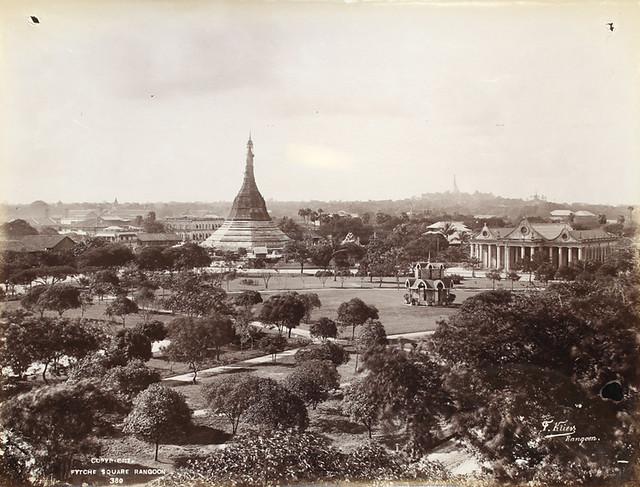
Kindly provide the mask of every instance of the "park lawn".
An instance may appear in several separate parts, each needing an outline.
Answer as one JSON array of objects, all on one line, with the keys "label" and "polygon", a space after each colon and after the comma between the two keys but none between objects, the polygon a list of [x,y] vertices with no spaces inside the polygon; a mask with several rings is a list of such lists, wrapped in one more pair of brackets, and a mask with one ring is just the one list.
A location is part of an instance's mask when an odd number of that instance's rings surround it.
[{"label": "park lawn", "polygon": [[[404,304],[403,297],[406,291],[402,289],[328,289],[316,291],[323,306],[313,311],[312,320],[325,316],[335,320],[337,316],[337,310],[340,304],[356,297],[361,299],[367,304],[376,306],[379,311],[379,318],[388,335],[413,332],[436,330],[438,320],[445,319],[456,311],[456,306],[444,307],[411,306]],[[478,292],[471,290],[456,290],[456,303],[460,298],[464,299]],[[351,338],[351,329],[344,329],[342,337]],[[305,329],[306,325],[302,325]]]}]

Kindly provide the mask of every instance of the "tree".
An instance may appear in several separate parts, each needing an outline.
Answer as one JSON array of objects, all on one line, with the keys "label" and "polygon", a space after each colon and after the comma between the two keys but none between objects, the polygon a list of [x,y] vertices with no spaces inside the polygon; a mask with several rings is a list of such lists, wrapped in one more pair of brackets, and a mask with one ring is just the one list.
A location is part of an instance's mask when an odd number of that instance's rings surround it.
[{"label": "tree", "polygon": [[174,268],[178,270],[188,270],[196,268],[207,267],[211,264],[211,258],[203,247],[193,242],[188,242],[178,247],[172,247],[163,251],[169,255]]},{"label": "tree", "polygon": [[356,353],[355,369],[357,372],[358,366],[358,358],[359,354],[367,352],[375,348],[384,347],[386,346],[388,342],[385,328],[384,327],[381,322],[370,320],[363,324],[355,343]]},{"label": "tree", "polygon": [[514,282],[519,281],[521,276],[515,271],[510,271],[507,275],[507,279],[511,281],[511,290],[513,291]]},{"label": "tree", "polygon": [[381,414],[381,405],[376,395],[370,389],[371,382],[361,379],[355,379],[345,389],[342,405],[343,412],[350,417],[351,421],[357,422],[363,424],[367,429],[369,438],[372,438],[372,431]]},{"label": "tree", "polygon": [[2,361],[4,365],[11,367],[15,374],[22,375],[32,363],[37,362],[43,364],[42,377],[47,384],[47,372],[50,365],[57,365],[61,358],[66,355],[71,358],[80,359],[92,351],[97,350],[101,347],[104,341],[104,336],[100,330],[81,320],[71,320],[58,318],[42,317],[38,318],[28,317],[19,321],[15,321],[8,326],[4,334]]},{"label": "tree", "polygon": [[101,270],[94,273],[90,282],[90,291],[102,300],[105,295],[110,293],[115,294],[119,294],[120,279],[115,271],[106,269],[108,270]]},{"label": "tree", "polygon": [[304,317],[305,322],[309,322],[311,318],[311,314],[314,308],[320,308],[322,305],[317,293],[305,293],[300,295],[304,303],[305,310]]},{"label": "tree", "polygon": [[160,341],[164,340],[167,336],[167,329],[164,323],[158,320],[154,320],[150,321],[146,321],[136,327],[141,333],[148,337],[151,342]]},{"label": "tree", "polygon": [[250,290],[246,290],[235,296],[234,303],[236,306],[244,308],[246,311],[250,311],[252,307],[263,302],[262,297],[258,291]]},{"label": "tree", "polygon": [[481,267],[482,263],[479,258],[473,257],[469,259],[468,259],[467,263],[470,268],[471,266],[472,272],[472,278],[475,278],[475,270]]},{"label": "tree", "polygon": [[156,301],[156,297],[155,290],[158,286],[148,281],[144,281],[138,288],[134,294],[134,301],[138,307],[139,311],[143,316],[143,320],[146,324],[154,310],[153,307]]},{"label": "tree", "polygon": [[176,276],[171,296],[164,300],[164,306],[172,311],[176,313],[183,313],[190,317],[197,316],[205,316],[214,312],[230,315],[233,311],[227,300],[227,295],[225,291],[210,281],[206,275],[183,271]]},{"label": "tree", "polygon": [[120,267],[135,259],[134,255],[130,248],[121,244],[104,244],[106,245],[89,248],[79,255],[78,262],[80,268],[115,268]]},{"label": "tree", "polygon": [[141,270],[150,271],[161,271],[170,269],[174,267],[174,253],[166,251],[166,250],[160,247],[144,247],[139,250],[135,256],[135,262]]},{"label": "tree", "polygon": [[259,385],[260,379],[246,374],[242,374],[239,376],[223,376],[204,386],[202,390],[202,394],[212,412],[224,415],[230,422],[232,429],[232,434],[236,434],[240,423],[250,407],[259,400]]},{"label": "tree", "polygon": [[543,262],[543,263],[539,265],[535,272],[535,279],[541,282],[546,283],[554,278],[556,270],[552,263],[547,262]]},{"label": "tree", "polygon": [[496,281],[500,281],[502,279],[500,271],[496,269],[492,269],[485,274],[487,278],[491,280],[492,282],[492,287],[495,291],[495,285]]},{"label": "tree", "polygon": [[337,312],[338,316],[337,320],[342,327],[352,327],[352,341],[355,337],[355,330],[357,326],[360,326],[370,319],[379,319],[378,310],[375,306],[366,304],[359,298],[354,298],[339,305]]},{"label": "tree", "polygon": [[277,354],[285,350],[287,343],[287,341],[285,337],[281,335],[268,334],[261,339],[258,344],[258,347],[266,353],[270,354],[274,363],[277,361]]},{"label": "tree", "polygon": [[138,306],[133,301],[126,297],[121,295],[116,297],[115,300],[108,304],[105,309],[105,313],[111,318],[118,315],[122,320],[122,326],[125,327],[125,320],[127,315],[137,313],[139,310]]},{"label": "tree", "polygon": [[52,476],[59,479],[66,479],[75,456],[81,453],[88,453],[92,450],[88,438],[99,424],[99,417],[102,412],[109,411],[114,405],[113,396],[87,381],[74,384],[61,384],[41,387],[15,397],[3,404],[0,413],[1,422],[4,430],[16,434],[34,447],[36,461],[42,469],[43,477]]},{"label": "tree", "polygon": [[39,285],[33,287],[27,291],[20,301],[23,308],[32,312],[39,312],[41,317],[43,316],[45,309],[42,302],[40,300],[41,295],[45,293],[48,287],[44,285]]},{"label": "tree", "polygon": [[250,422],[269,430],[286,429],[296,428],[299,431],[303,431],[308,426],[308,416],[306,407],[302,399],[271,378],[260,378],[258,385],[257,392],[259,400],[251,405],[247,412],[247,417]]},{"label": "tree", "polygon": [[196,384],[197,372],[207,360],[218,358],[219,361],[220,347],[225,344],[230,342],[233,337],[233,326],[231,320],[226,316],[218,314],[205,318],[178,318],[169,323],[168,330],[168,337],[170,343],[166,350],[170,360],[186,362],[193,373],[193,383]]},{"label": "tree", "polygon": [[[495,464],[498,477],[520,483],[535,479],[546,485],[557,475],[554,467],[561,464],[563,481],[578,485],[588,479],[596,485],[617,478],[620,472],[611,466],[610,459],[625,454],[625,446],[638,441],[638,432],[630,426],[628,413],[636,407],[631,390],[638,387],[640,364],[640,345],[635,338],[640,321],[637,302],[608,283],[582,282],[551,284],[546,290],[532,294],[486,292],[466,300],[455,315],[440,323],[432,338],[433,350],[452,372],[447,384],[457,404],[457,411],[451,422],[459,434],[482,451]],[[585,455],[585,447],[553,439],[540,440],[543,421],[555,418],[575,427],[577,436],[598,436],[598,444]],[[617,381],[622,401],[603,400],[602,391],[612,381]],[[605,432],[596,425],[609,424]],[[505,391],[509,391],[509,400],[505,402]]]},{"label": "tree", "polygon": [[309,360],[298,364],[293,372],[286,377],[285,382],[285,387],[295,394],[314,409],[316,409],[318,403],[327,399],[329,391],[339,389],[339,381],[340,377],[334,364],[328,360]]},{"label": "tree", "polygon": [[278,329],[280,334],[285,327],[289,330],[288,335],[290,338],[292,329],[297,327],[305,314],[307,309],[307,300],[295,292],[288,292],[286,293],[273,295],[265,301],[260,312],[259,319],[263,322],[270,325],[275,325]]},{"label": "tree", "polygon": [[317,266],[323,271],[327,271],[330,265],[333,255],[335,248],[331,245],[325,244],[321,244],[311,248],[310,253],[311,251],[310,257],[313,264]]},{"label": "tree", "polygon": [[297,223],[291,218],[285,216],[278,220],[277,225],[288,237],[294,241],[302,241],[304,237],[304,229]]},{"label": "tree", "polygon": [[321,344],[313,345],[300,349],[296,352],[294,357],[296,364],[300,364],[306,361],[313,360],[329,360],[337,367],[348,362],[350,358],[348,353],[341,344],[333,342],[327,341]]},{"label": "tree", "polygon": [[154,460],[158,462],[158,449],[160,443],[182,435],[191,425],[191,412],[182,394],[170,388],[158,384],[154,384],[135,397],[133,409],[125,420],[123,431],[126,434],[131,434],[142,440],[155,443],[155,455]]},{"label": "tree", "polygon": [[129,362],[125,365],[112,367],[106,371],[102,384],[119,394],[123,395],[129,401],[138,394],[146,389],[151,385],[160,381],[160,376],[158,372],[150,369],[141,360],[135,359]]},{"label": "tree", "polygon": [[557,279],[561,279],[565,281],[574,281],[578,273],[578,269],[573,266],[560,266],[556,272],[555,276]]},{"label": "tree", "polygon": [[129,329],[119,330],[110,345],[110,353],[119,358],[122,364],[126,363],[131,360],[138,359],[147,362],[152,356],[152,346],[151,341],[148,336],[144,334],[140,329]]},{"label": "tree", "polygon": [[311,252],[308,246],[303,242],[297,241],[293,240],[295,241],[288,242],[285,247],[284,252],[287,258],[299,263],[300,265],[300,274],[303,274],[304,270],[304,265],[311,255]]},{"label": "tree", "polygon": [[337,338],[337,326],[335,322],[327,317],[322,317],[316,322],[311,324],[309,328],[310,334],[313,337],[320,337],[324,342],[328,338]]},{"label": "tree", "polygon": [[165,228],[163,224],[156,219],[156,214],[154,211],[150,211],[147,215],[143,220],[143,228],[144,232],[149,233],[161,233],[165,232]]},{"label": "tree", "polygon": [[66,284],[55,284],[48,287],[38,298],[38,306],[43,309],[56,311],[61,317],[66,310],[81,307],[80,296],[80,290],[76,287]]},{"label": "tree", "polygon": [[419,353],[408,353],[401,350],[386,348],[377,348],[365,356],[365,365],[369,372],[363,380],[366,389],[375,396],[370,400],[380,405],[383,417],[404,423],[409,434],[408,446],[423,452],[431,449],[438,433],[440,421],[449,417],[453,410],[451,398],[445,387],[443,379],[444,370],[427,356]]}]

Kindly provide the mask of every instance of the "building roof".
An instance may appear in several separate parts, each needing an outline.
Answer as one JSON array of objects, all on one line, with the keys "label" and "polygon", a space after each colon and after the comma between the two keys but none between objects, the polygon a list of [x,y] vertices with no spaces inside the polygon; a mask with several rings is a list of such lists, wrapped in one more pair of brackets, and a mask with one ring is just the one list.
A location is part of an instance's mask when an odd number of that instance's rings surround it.
[{"label": "building roof", "polygon": [[137,236],[138,240],[142,242],[159,242],[163,241],[168,242],[176,242],[182,240],[177,234],[173,233],[138,233]]},{"label": "building roof", "polygon": [[574,213],[575,216],[584,217],[595,217],[598,216],[589,211],[585,210],[579,210]]},{"label": "building roof", "polygon": [[610,239],[615,236],[599,228],[596,229],[582,230],[574,230],[568,231],[569,235],[577,240],[591,240]]},{"label": "building roof", "polygon": [[564,229],[567,228],[566,224],[560,223],[534,223],[529,225],[544,238],[550,240],[557,238]]},{"label": "building roof", "polygon": [[578,242],[588,240],[616,240],[615,236],[601,229],[575,231],[569,223],[531,223],[525,217],[516,227],[505,232],[501,231],[510,229],[495,229],[485,226],[480,233],[475,236],[474,240],[480,241],[487,240],[496,240],[520,242],[559,241],[565,243]]},{"label": "building roof", "polygon": [[550,212],[551,216],[563,217],[567,217],[575,213],[571,210],[563,209],[558,209]]},{"label": "building roof", "polygon": [[18,251],[35,252],[42,251],[46,251],[56,247],[67,238],[73,245],[76,242],[67,235],[28,235],[20,238],[19,241],[8,241],[13,243],[9,244]]}]

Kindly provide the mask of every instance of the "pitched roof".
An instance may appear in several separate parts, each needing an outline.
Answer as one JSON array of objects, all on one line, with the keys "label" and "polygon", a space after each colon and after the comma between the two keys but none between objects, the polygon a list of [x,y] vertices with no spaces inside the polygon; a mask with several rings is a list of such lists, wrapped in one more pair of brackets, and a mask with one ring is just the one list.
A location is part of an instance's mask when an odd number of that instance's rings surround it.
[{"label": "pitched roof", "polygon": [[537,232],[545,239],[550,240],[557,238],[559,236],[563,229],[567,228],[567,225],[563,223],[531,223],[531,227]]},{"label": "pitched roof", "polygon": [[1,243],[0,245],[4,250],[21,251],[31,252],[46,251],[54,248],[66,239],[70,240],[75,245],[75,241],[66,235],[28,235],[14,240],[8,240]]}]

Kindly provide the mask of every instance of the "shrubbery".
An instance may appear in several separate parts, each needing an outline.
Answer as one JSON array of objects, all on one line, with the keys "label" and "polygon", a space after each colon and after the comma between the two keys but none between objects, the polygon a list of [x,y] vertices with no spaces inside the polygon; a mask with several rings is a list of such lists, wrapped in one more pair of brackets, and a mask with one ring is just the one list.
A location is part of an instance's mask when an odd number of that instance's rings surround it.
[{"label": "shrubbery", "polygon": [[316,434],[285,431],[277,431],[267,437],[252,435],[239,436],[235,443],[206,457],[195,458],[181,462],[176,471],[157,481],[156,485],[168,487],[204,485],[225,486],[281,485],[291,482],[382,480],[442,480],[448,476],[441,464],[427,462],[413,463],[403,454],[390,452],[380,445],[366,444],[346,454],[331,446],[326,439]]}]

